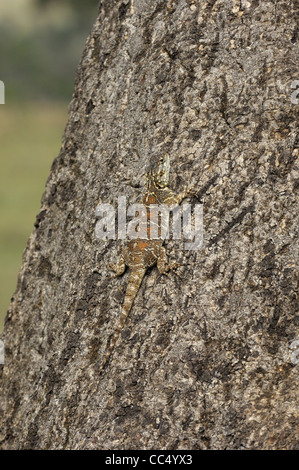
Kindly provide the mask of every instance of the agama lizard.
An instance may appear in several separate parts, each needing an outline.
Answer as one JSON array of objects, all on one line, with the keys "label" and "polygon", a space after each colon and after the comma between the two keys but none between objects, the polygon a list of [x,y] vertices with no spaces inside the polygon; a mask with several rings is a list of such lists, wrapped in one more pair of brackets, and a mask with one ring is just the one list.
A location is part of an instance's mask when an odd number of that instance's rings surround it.
[{"label": "agama lizard", "polygon": [[103,370],[113,350],[119,336],[124,326],[133,304],[135,298],[147,269],[156,264],[160,274],[166,274],[177,267],[177,263],[167,264],[166,259],[166,251],[163,245],[164,240],[160,238],[151,239],[149,219],[150,205],[154,204],[171,206],[180,204],[183,199],[191,195],[195,195],[194,188],[185,189],[177,195],[168,187],[170,167],[170,162],[168,154],[160,158],[156,166],[146,174],[147,183],[146,190],[142,202],[146,209],[147,213],[147,225],[146,229],[147,239],[136,239],[128,241],[124,247],[118,263],[108,267],[116,273],[112,277],[123,275],[127,265],[130,269],[130,274],[128,284],[118,325],[112,338],[99,370],[99,374]]}]

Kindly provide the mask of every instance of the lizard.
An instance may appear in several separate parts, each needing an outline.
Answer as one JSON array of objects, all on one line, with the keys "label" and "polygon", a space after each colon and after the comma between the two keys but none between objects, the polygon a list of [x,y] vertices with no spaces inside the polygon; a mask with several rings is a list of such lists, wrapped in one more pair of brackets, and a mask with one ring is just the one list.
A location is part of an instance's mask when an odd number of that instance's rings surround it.
[{"label": "lizard", "polygon": [[178,205],[187,197],[191,195],[196,195],[194,187],[185,187],[177,196],[169,186],[170,160],[169,154],[165,154],[164,156],[160,157],[157,164],[146,173],[146,188],[142,203],[145,206],[147,215],[147,224],[146,228],[147,238],[143,239],[135,239],[127,241],[123,248],[117,264],[111,264],[108,266],[114,273],[111,278],[122,275],[128,266],[130,270],[129,279],[118,324],[113,335],[106,353],[99,368],[99,374],[103,371],[125,324],[132,307],[135,299],[147,270],[156,264],[160,274],[168,274],[169,270],[174,270],[178,267],[178,263],[167,264],[166,255],[166,251],[163,245],[164,240],[161,238],[151,239],[150,234],[149,213],[151,204],[165,204],[168,206]]}]

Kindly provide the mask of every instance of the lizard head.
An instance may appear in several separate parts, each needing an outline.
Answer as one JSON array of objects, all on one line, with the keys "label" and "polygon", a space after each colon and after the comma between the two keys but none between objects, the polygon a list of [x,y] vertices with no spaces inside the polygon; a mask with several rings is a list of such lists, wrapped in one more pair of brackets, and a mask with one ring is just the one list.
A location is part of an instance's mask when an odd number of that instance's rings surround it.
[{"label": "lizard head", "polygon": [[167,186],[169,181],[170,165],[170,159],[168,154],[163,155],[165,156],[160,157],[154,168],[149,172],[148,177],[153,180],[154,184],[159,188],[163,188]]}]

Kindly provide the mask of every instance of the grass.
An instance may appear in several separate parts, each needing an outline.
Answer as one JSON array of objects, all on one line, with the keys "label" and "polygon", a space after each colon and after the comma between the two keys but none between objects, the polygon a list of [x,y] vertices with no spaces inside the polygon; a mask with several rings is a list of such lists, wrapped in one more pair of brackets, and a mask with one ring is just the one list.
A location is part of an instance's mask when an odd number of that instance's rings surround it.
[{"label": "grass", "polygon": [[39,102],[19,105],[15,104],[0,105],[0,140],[1,144],[0,205],[0,331],[2,331],[4,319],[9,303],[16,286],[18,271],[21,265],[22,255],[40,207],[40,201],[53,159],[58,155],[61,143],[62,136],[67,119],[67,103],[59,103]]}]

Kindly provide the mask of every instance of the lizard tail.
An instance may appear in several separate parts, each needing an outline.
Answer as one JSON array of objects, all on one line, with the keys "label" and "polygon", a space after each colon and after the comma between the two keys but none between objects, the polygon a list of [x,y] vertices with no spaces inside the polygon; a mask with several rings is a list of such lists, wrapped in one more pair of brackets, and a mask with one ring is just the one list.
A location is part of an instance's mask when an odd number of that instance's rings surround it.
[{"label": "lizard tail", "polygon": [[123,306],[118,325],[111,340],[109,347],[104,357],[101,365],[99,370],[99,374],[102,372],[112,352],[120,334],[124,326],[133,304],[135,298],[140,286],[146,271],[145,269],[141,269],[137,271],[131,271],[127,288],[126,292]]}]

